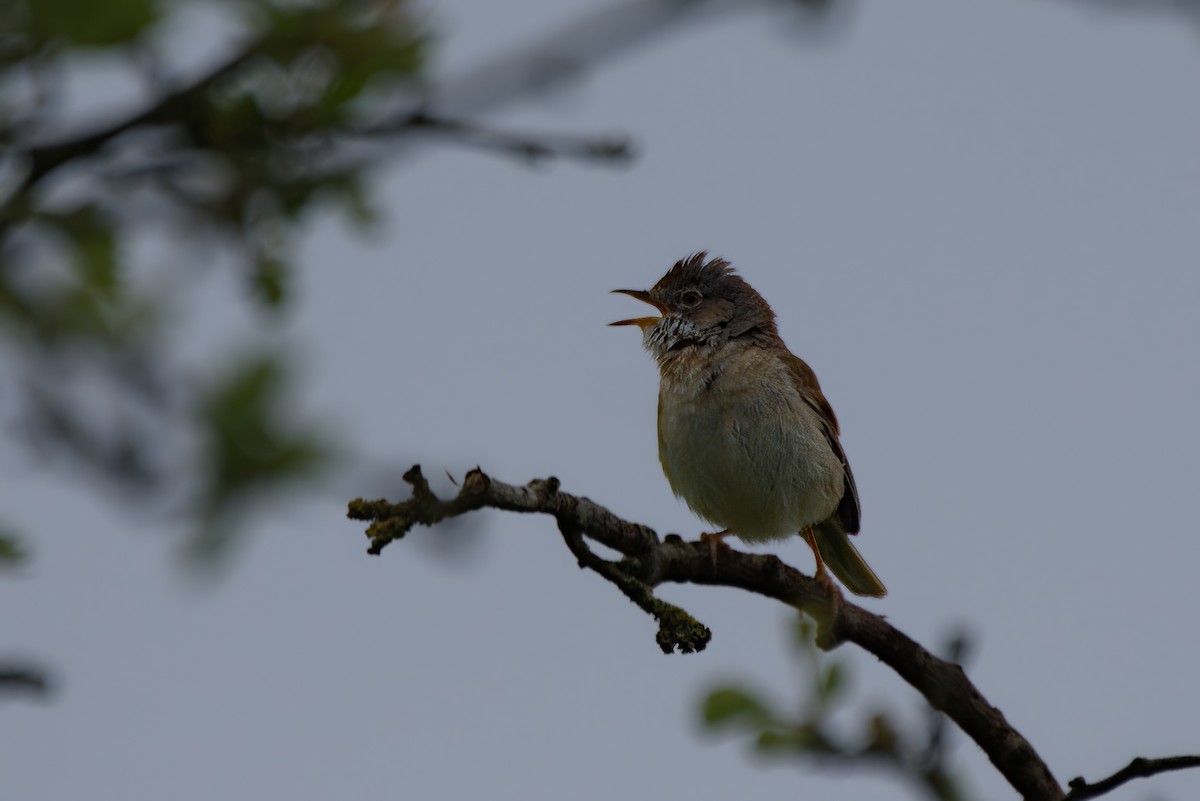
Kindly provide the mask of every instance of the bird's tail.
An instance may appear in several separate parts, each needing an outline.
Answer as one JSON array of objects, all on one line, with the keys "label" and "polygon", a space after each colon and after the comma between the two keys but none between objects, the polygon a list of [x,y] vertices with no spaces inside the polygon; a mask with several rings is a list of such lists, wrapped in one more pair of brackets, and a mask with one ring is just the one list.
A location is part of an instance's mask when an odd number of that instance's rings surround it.
[{"label": "bird's tail", "polygon": [[835,517],[813,527],[816,545],[823,560],[830,570],[850,592],[860,596],[875,597],[884,597],[887,592],[886,588],[850,541],[849,537]]}]

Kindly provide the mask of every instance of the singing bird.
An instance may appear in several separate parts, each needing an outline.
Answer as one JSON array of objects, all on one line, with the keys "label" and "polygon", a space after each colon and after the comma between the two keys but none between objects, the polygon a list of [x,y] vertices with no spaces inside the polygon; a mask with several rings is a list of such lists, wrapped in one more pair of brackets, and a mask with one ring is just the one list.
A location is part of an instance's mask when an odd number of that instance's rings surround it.
[{"label": "singing bird", "polygon": [[640,327],[644,345],[659,367],[658,443],[661,465],[672,489],[700,517],[723,530],[713,537],[732,535],[746,542],[763,542],[801,533],[814,551],[818,578],[826,579],[824,565],[856,595],[882,597],[887,590],[848,538],[860,528],[860,505],[854,478],[839,439],[838,421],[810,366],[788,350],[778,332],[775,314],[765,299],[734,271],[728,262],[701,252],[679,261],[649,290],[613,290],[653,305],[662,315],[621,320],[610,325]]}]

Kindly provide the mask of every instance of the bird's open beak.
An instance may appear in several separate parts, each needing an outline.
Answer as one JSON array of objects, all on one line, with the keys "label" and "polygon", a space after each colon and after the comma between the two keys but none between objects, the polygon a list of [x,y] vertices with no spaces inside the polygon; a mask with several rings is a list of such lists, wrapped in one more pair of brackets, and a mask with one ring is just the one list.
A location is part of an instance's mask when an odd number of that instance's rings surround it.
[{"label": "bird's open beak", "polygon": [[[654,306],[661,313],[666,313],[666,307],[644,290],[617,289],[612,292],[624,294]],[[608,325],[613,326],[635,325],[642,329],[656,324],[662,318],[656,316],[625,319],[613,322]]]}]

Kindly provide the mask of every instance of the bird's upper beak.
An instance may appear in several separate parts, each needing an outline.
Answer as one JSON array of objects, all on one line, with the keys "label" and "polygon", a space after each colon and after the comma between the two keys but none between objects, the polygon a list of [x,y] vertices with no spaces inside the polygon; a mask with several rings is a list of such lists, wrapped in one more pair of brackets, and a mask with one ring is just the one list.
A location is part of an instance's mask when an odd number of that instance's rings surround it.
[{"label": "bird's upper beak", "polygon": [[[654,306],[659,312],[665,314],[668,309],[647,291],[643,290],[617,289],[612,292],[624,294]],[[657,323],[661,318],[656,316],[625,319],[613,322],[608,325],[613,326],[635,325],[642,329],[644,329]]]}]

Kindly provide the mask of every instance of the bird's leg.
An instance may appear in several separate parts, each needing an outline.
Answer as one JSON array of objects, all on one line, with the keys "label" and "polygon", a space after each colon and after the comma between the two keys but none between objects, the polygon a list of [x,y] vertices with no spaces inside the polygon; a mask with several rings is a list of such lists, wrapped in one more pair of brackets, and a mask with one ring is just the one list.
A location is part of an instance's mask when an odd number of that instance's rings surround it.
[{"label": "bird's leg", "polygon": [[811,526],[804,528],[801,533],[810,547],[814,554],[816,565],[816,571],[814,577],[819,583],[830,585],[835,585],[825,567],[824,561],[815,540],[815,534]]},{"label": "bird's leg", "polygon": [[732,534],[729,529],[714,533],[702,533],[699,541],[708,543],[710,547],[710,555],[713,566],[716,566],[718,549],[723,548],[729,551],[729,546],[723,542],[724,538]]}]

